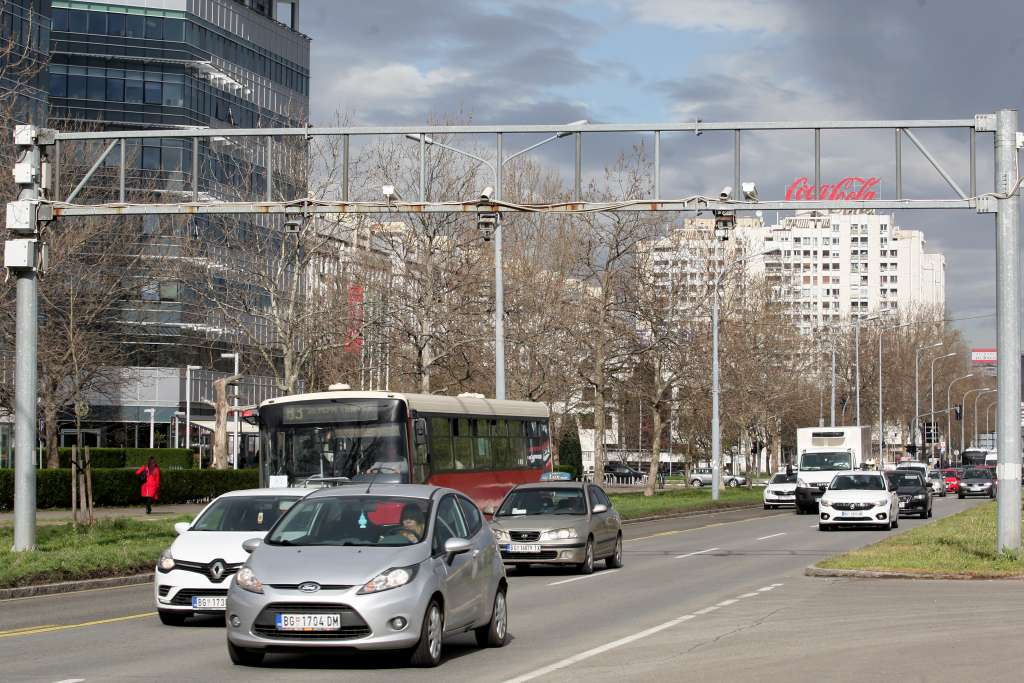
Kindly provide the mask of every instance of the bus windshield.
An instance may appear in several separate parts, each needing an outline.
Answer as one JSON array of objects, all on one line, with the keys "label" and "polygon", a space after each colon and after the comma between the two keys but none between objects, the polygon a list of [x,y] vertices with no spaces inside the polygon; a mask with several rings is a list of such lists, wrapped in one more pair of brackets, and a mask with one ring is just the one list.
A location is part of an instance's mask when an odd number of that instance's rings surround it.
[{"label": "bus windshield", "polygon": [[385,482],[409,482],[409,452],[407,444],[404,406],[400,401],[384,399],[352,399],[341,401],[316,401],[263,407],[260,415],[265,427],[264,434],[265,444],[264,473],[267,477],[286,475],[290,486],[308,480],[325,480],[330,482],[363,481],[378,477]]}]

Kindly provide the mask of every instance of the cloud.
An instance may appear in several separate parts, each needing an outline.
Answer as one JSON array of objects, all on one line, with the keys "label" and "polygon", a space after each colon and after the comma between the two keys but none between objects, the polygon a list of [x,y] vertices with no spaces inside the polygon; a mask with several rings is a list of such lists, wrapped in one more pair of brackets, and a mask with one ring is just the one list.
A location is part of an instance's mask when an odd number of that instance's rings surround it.
[{"label": "cloud", "polygon": [[803,13],[796,11],[785,3],[762,0],[715,0],[711,2],[704,0],[627,0],[623,5],[638,21],[685,30],[720,32],[792,33],[798,31],[803,25]]},{"label": "cloud", "polygon": [[467,69],[443,67],[424,70],[413,64],[390,63],[379,65],[362,65],[350,67],[329,81],[328,87],[319,93],[320,98],[328,98],[339,103],[357,103],[360,109],[388,108],[405,115],[414,115],[422,111],[424,102],[445,96],[452,90],[473,82],[474,73]]}]

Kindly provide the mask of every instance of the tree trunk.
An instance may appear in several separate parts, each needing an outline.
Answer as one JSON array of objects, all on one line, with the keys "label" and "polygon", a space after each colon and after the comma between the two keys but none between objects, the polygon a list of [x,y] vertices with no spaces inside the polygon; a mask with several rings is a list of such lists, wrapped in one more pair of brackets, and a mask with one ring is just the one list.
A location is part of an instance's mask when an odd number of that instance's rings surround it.
[{"label": "tree trunk", "polygon": [[214,400],[211,404],[215,411],[215,426],[213,440],[213,450],[211,462],[211,469],[227,469],[229,465],[228,458],[227,418],[229,410],[227,394],[227,386],[241,377],[241,375],[234,375],[229,377],[218,379],[212,382],[214,394]]},{"label": "tree trunk", "polygon": [[644,496],[649,497],[654,495],[656,483],[658,478],[658,471],[660,463],[660,457],[662,422],[660,411],[661,406],[660,402],[655,401],[650,404],[652,409],[652,426],[651,459],[648,478],[644,491]]},{"label": "tree trunk", "polygon": [[59,453],[58,430],[57,420],[58,410],[56,404],[47,401],[43,406],[46,453],[46,466],[50,469],[54,469],[59,467]]},{"label": "tree trunk", "polygon": [[90,447],[86,446],[84,450],[85,456],[85,472],[86,494],[86,504],[85,509],[87,516],[87,523],[92,526],[95,522],[93,499],[92,481],[91,474],[91,452]]},{"label": "tree trunk", "polygon": [[71,450],[70,464],[71,500],[71,506],[73,518],[73,524],[76,525],[79,523],[77,498],[77,452],[78,448],[76,444]]}]

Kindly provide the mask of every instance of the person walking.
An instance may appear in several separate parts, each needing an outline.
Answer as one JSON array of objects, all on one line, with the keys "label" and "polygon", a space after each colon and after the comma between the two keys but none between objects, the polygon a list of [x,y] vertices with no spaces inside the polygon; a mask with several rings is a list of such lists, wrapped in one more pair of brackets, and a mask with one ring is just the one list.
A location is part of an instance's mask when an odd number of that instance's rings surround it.
[{"label": "person walking", "polygon": [[141,485],[140,490],[141,496],[145,503],[147,514],[151,514],[152,505],[158,498],[160,482],[160,471],[155,458],[151,456],[146,464],[137,469],[135,473],[139,478]]}]

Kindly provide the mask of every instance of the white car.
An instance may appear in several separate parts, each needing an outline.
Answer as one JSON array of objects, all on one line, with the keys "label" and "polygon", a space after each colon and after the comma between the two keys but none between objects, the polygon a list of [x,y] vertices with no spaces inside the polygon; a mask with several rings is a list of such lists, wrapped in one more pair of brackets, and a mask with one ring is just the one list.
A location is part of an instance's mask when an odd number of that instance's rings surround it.
[{"label": "white car", "polygon": [[764,509],[774,509],[783,506],[795,507],[795,497],[798,474],[794,471],[788,474],[784,471],[780,471],[773,476],[766,486],[763,495]]},{"label": "white car", "polygon": [[834,477],[819,502],[819,530],[830,530],[840,525],[879,526],[889,529],[897,528],[899,519],[899,502],[896,493],[882,472],[857,472],[838,474]]},{"label": "white car", "polygon": [[250,555],[241,547],[244,541],[265,535],[286,510],[309,491],[293,489],[252,489],[225,493],[206,506],[192,523],[180,522],[174,526],[178,536],[169,548],[161,554],[155,570],[154,597],[160,619],[166,625],[182,625],[188,617],[198,614],[223,614],[229,585],[233,576]]}]

